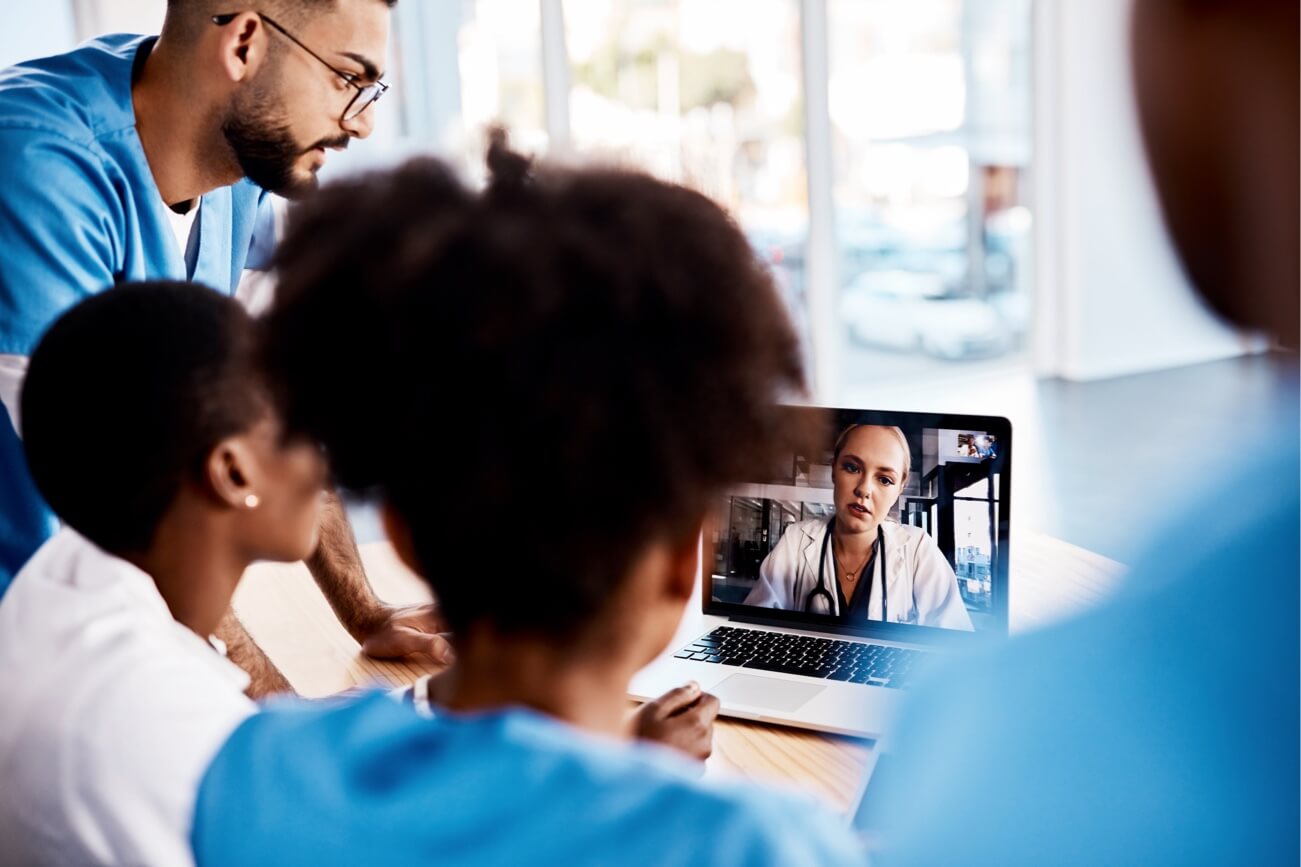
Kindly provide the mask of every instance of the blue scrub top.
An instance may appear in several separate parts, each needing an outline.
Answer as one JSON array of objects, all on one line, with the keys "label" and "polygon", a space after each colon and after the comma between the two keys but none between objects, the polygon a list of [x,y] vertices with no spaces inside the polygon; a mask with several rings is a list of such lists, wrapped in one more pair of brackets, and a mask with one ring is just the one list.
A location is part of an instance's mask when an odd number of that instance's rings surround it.
[{"label": "blue scrub top", "polygon": [[[154,37],[112,35],[93,40],[68,53],[31,61],[0,71],[0,325],[0,354],[29,356],[45,330],[64,311],[86,297],[121,282],[154,279],[193,280],[232,294],[248,261],[256,233],[261,249],[274,242],[271,212],[263,191],[246,180],[204,195],[189,248],[183,257],[137,134],[131,92],[133,74],[154,45]],[[33,551],[54,531],[55,522],[30,480],[20,442],[6,412],[0,415],[0,594]]]},{"label": "blue scrub top", "polygon": [[879,865],[1107,865],[1296,863],[1298,839],[1298,706],[1299,506],[1297,421],[1293,413],[1281,441],[1252,463],[1243,444],[1223,444],[1202,462],[1214,485],[1173,499],[1192,506],[1138,562],[1120,598],[1087,616],[975,655],[918,691],[916,705],[901,718],[893,771],[871,795],[882,807],[871,823],[887,840]]},{"label": "blue scrub top", "polygon": [[334,708],[300,702],[276,706],[247,720],[221,749],[200,786],[192,835],[197,865],[559,865],[780,865],[790,867],[865,864],[865,854],[842,818],[824,806],[750,786],[726,786],[699,780],[699,769],[660,747],[628,744],[588,734],[561,722],[524,709],[426,719],[386,695],[374,695]]}]

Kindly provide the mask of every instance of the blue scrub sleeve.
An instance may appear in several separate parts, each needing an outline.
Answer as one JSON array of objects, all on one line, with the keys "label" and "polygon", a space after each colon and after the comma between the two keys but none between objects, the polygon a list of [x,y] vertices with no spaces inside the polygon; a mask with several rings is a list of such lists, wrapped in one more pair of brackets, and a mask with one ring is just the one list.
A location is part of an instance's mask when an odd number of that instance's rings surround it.
[{"label": "blue scrub sleeve", "polygon": [[43,542],[57,530],[57,521],[38,493],[27,469],[22,444],[11,423],[8,413],[0,411],[0,597],[5,592],[17,572]]},{"label": "blue scrub sleeve", "polygon": [[262,271],[271,270],[278,240],[276,229],[276,218],[273,195],[263,193],[258,200],[252,235],[247,254],[242,264],[243,269]]},{"label": "blue scrub sleeve", "polygon": [[[111,228],[122,219],[118,195],[103,164],[90,149],[55,134],[34,134],[31,129],[0,129],[0,242],[0,354],[29,356],[47,327],[64,311],[87,296],[114,284],[115,265],[121,254],[112,239],[119,236]],[[0,594],[5,590],[19,568],[56,527],[55,519],[37,492],[29,475],[18,434],[13,428],[8,413],[0,412]]]},{"label": "blue scrub sleeve", "polygon": [[35,134],[29,129],[0,129],[0,212],[0,250],[5,251],[0,269],[0,354],[30,355],[40,337],[58,315],[84,298],[112,285],[123,255],[114,239],[121,236],[113,227],[122,225],[121,197],[103,163],[91,149],[55,134]]}]

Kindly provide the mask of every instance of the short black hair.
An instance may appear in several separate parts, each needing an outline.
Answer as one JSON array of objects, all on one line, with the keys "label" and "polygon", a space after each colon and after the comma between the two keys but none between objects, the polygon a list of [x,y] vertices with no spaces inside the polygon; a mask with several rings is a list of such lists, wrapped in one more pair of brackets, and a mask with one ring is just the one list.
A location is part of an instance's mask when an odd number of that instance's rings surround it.
[{"label": "short black hair", "polygon": [[21,397],[22,435],[29,468],[40,492],[61,520],[109,553],[143,553],[151,545],[155,532],[185,478],[197,478],[210,451],[221,439],[251,427],[272,408],[263,379],[255,372],[255,323],[235,300],[205,287],[190,283],[154,282],[122,285],[93,295],[64,313],[45,334],[31,357]]},{"label": "short black hair", "polygon": [[769,466],[792,447],[790,416],[777,409],[777,396],[804,392],[801,350],[766,268],[722,208],[696,192],[636,172],[606,168],[536,170],[498,141],[488,156],[492,179],[483,192],[471,191],[445,164],[428,158],[326,187],[295,212],[278,254],[279,295],[266,323],[268,370],[284,393],[286,424],[325,443],[341,486],[380,493],[409,524],[420,565],[455,630],[483,623],[507,634],[570,635],[590,620],[650,541],[687,538],[721,491],[757,466]]},{"label": "short black hair", "polygon": [[[164,32],[187,43],[210,26],[209,20],[214,15],[240,11],[230,3],[219,0],[167,0],[166,13],[163,28]],[[259,11],[271,16],[286,25],[297,25],[313,14],[330,10],[337,6],[339,0],[263,0]],[[391,8],[395,7],[399,0],[376,0]]]},{"label": "short black hair", "polygon": [[[200,16],[206,16],[220,13],[213,11],[219,9],[225,12],[235,11],[225,8],[232,4],[218,2],[218,0],[167,0],[167,12]],[[339,0],[267,0],[262,6],[270,7],[271,11],[292,10],[299,10],[305,13],[336,7]],[[393,9],[399,0],[376,0]]]}]

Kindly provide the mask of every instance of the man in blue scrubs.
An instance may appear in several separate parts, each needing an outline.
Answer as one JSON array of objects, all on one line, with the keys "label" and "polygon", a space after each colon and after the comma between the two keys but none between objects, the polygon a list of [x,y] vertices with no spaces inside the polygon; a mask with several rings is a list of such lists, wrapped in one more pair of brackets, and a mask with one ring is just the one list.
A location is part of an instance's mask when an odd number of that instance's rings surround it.
[{"label": "man in blue scrubs", "polygon": [[[1171,500],[1182,512],[1132,572],[1127,587],[1113,603],[1072,622],[973,657],[924,691],[901,723],[894,766],[871,796],[883,808],[871,821],[885,839],[881,865],[1013,865],[1296,864],[1298,849],[1298,727],[1299,483],[1297,405],[1278,406],[1276,419],[1200,453],[1187,467],[1198,484]],[[1298,6],[1295,0],[1137,0],[1133,24],[1135,78],[1144,138],[1168,228],[1195,289],[1233,324],[1274,335],[1288,352],[1288,381],[1295,396],[1298,335]]]},{"label": "man in blue scrubs", "polygon": [[[381,82],[392,0],[266,0],[255,13],[214,0],[171,0],[160,37],[104,36],[63,55],[31,61],[0,72],[0,400],[7,411],[0,420],[0,592],[53,529],[54,519],[34,489],[23,459],[17,398],[28,355],[53,319],[80,299],[125,281],[163,278],[190,280],[234,295],[246,268],[264,265],[275,236],[268,192],[292,197],[311,189],[328,152],[370,134],[375,102],[387,86]],[[363,573],[343,511],[336,501],[326,510],[320,550],[308,562],[340,620],[368,651],[383,656],[423,650],[440,657],[447,649],[430,610],[389,608],[375,597]],[[253,695],[287,687],[232,617],[222,627],[231,656],[254,675]]]}]

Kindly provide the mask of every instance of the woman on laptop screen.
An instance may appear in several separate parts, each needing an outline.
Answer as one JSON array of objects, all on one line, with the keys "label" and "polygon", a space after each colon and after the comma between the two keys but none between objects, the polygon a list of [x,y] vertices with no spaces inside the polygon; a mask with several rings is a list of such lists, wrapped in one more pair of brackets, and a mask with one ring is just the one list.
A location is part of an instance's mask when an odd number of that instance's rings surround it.
[{"label": "woman on laptop screen", "polygon": [[900,428],[877,425],[850,425],[839,434],[833,450],[834,515],[828,519],[816,518],[791,524],[761,565],[759,579],[745,599],[747,605],[835,616],[848,623],[882,621],[967,630],[973,629],[952,568],[926,531],[888,519],[908,478],[911,452]]}]

